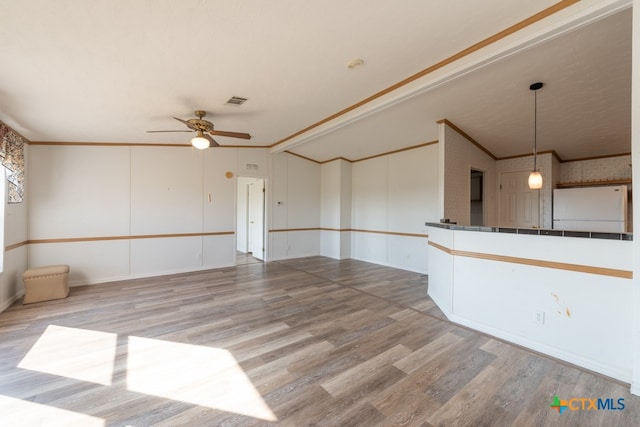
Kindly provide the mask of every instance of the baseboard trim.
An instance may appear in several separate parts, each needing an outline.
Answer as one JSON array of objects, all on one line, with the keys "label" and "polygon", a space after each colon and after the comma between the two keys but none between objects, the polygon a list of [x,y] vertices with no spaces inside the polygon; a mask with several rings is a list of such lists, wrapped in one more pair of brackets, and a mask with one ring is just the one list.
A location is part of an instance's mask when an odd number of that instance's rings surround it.
[{"label": "baseboard trim", "polygon": [[399,265],[378,260],[367,259],[363,258],[358,258],[351,255],[350,259],[358,260],[378,265],[394,268],[401,270],[408,271],[425,275],[429,273],[425,270],[421,270],[416,268],[413,268],[406,266]]},{"label": "baseboard trim", "polygon": [[[620,368],[605,364],[601,362],[537,342],[491,327],[457,315],[446,316],[453,322],[458,324],[515,344],[549,356],[615,379],[627,383],[631,383],[632,377],[632,370]],[[640,392],[640,389],[636,391]]]},{"label": "baseboard trim", "polygon": [[292,259],[303,258],[308,257],[325,256],[318,253],[310,253],[306,254],[300,254],[283,256],[279,256],[271,257],[266,260],[266,262],[277,261],[282,261]]},{"label": "baseboard trim", "polygon": [[449,320],[451,320],[453,315],[440,300],[431,293],[429,289],[428,289],[427,293],[428,295],[434,302],[447,318]]},{"label": "baseboard trim", "polygon": [[214,269],[230,267],[235,267],[235,262],[231,264],[202,266],[198,267],[192,267],[181,269],[170,270],[158,272],[136,274],[134,275],[119,276],[104,278],[97,278],[83,281],[75,280],[69,280],[69,287],[74,287],[88,285],[102,284],[106,283],[147,278],[194,272],[204,271]]},{"label": "baseboard trim", "polygon": [[24,290],[23,290],[9,299],[0,306],[0,313],[1,313],[7,309],[12,305],[18,300],[24,296]]}]

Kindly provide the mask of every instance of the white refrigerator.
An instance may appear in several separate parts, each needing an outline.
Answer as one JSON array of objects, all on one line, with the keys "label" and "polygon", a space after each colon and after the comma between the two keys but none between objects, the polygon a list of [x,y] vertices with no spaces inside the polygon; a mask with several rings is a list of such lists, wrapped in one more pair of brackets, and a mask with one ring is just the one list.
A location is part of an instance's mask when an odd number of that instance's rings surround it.
[{"label": "white refrigerator", "polygon": [[553,193],[553,228],[561,230],[607,232],[621,233],[626,232],[627,210],[627,187],[623,185],[616,186],[586,187],[575,188],[555,189]]}]

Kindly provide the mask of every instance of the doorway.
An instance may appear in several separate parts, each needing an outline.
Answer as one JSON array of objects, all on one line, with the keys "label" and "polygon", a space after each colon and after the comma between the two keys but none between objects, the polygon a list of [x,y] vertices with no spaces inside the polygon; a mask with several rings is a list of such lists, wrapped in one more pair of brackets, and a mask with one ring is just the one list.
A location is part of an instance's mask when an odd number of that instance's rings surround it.
[{"label": "doorway", "polygon": [[499,186],[500,196],[499,225],[503,227],[522,228],[539,228],[539,190],[530,190],[528,184],[528,178],[530,171],[505,172],[501,173]]},{"label": "doorway", "polygon": [[265,255],[265,180],[261,178],[238,177],[237,184],[236,232],[236,265],[254,263],[264,261]]},{"label": "doorway", "polygon": [[484,205],[483,201],[484,197],[484,173],[483,171],[471,169],[470,178],[470,225],[484,226]]}]

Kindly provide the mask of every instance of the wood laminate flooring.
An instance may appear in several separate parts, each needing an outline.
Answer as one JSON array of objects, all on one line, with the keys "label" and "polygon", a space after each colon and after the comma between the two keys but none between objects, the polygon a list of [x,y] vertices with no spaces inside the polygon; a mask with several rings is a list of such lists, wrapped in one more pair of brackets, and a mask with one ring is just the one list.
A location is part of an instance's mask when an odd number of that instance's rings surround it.
[{"label": "wood laminate flooring", "polygon": [[[71,288],[70,298],[28,305],[15,304],[0,315],[0,425],[121,426],[242,426],[265,425],[306,426],[592,426],[640,426],[640,398],[630,395],[628,386],[449,323],[427,295],[427,278],[423,275],[353,260],[340,261],[316,257],[275,262],[249,264],[229,268]],[[549,407],[556,395],[563,399],[581,397],[624,399],[625,410],[565,411],[561,414]]]},{"label": "wood laminate flooring", "polygon": [[259,263],[264,262],[252,256],[252,253],[246,253],[238,251],[236,253],[236,265],[242,265],[255,263]]}]

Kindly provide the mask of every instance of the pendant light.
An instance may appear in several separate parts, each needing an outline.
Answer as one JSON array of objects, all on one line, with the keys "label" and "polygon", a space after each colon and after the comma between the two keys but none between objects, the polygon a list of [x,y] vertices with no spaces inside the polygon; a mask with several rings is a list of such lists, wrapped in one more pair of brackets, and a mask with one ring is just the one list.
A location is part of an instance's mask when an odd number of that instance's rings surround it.
[{"label": "pendant light", "polygon": [[543,182],[542,176],[540,172],[537,168],[537,91],[543,87],[543,83],[539,82],[530,85],[530,90],[534,91],[534,149],[533,153],[534,157],[534,164],[533,169],[528,178],[528,184],[529,188],[533,190],[542,188]]}]

